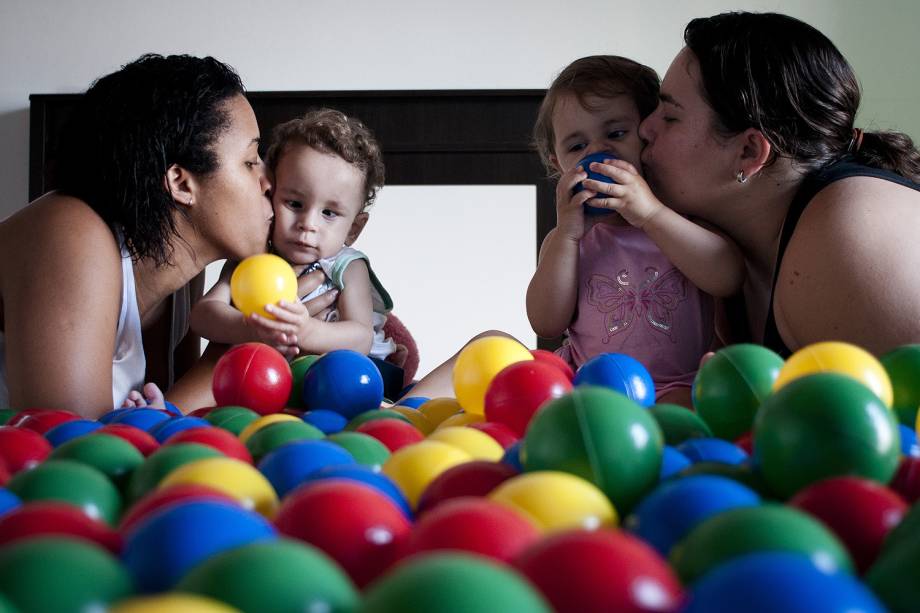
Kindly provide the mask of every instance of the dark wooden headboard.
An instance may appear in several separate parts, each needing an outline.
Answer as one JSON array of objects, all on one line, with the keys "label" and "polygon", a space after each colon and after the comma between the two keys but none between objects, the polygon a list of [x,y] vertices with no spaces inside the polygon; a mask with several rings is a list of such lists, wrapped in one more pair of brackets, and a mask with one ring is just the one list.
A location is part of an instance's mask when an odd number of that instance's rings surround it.
[{"label": "dark wooden headboard", "polygon": [[[248,92],[265,141],[275,125],[293,118],[314,107],[329,106],[361,119],[374,133],[383,148],[387,185],[534,185],[536,189],[537,227],[535,250],[555,224],[554,188],[531,144],[531,132],[545,90],[490,90],[476,91],[456,90],[449,91],[260,92]],[[30,98],[30,201],[53,187],[53,164],[58,137],[80,94],[32,94]],[[555,347],[558,342],[540,340],[540,346]]]}]

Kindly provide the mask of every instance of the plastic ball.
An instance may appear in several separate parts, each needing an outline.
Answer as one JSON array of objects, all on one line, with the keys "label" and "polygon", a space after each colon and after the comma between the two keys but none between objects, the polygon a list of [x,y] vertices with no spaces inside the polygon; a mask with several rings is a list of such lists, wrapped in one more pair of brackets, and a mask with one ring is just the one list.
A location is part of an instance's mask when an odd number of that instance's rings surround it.
[{"label": "plastic ball", "polygon": [[426,416],[415,408],[399,405],[389,407],[388,411],[393,411],[403,416],[419,431],[424,435],[427,435],[434,431],[435,427]]},{"label": "plastic ball", "polygon": [[464,551],[488,557],[508,564],[526,548],[541,538],[540,532],[527,518],[514,509],[486,499],[465,497],[447,501],[423,515],[413,528],[408,544],[408,556],[430,551],[445,550]]},{"label": "plastic ball", "polygon": [[275,450],[287,444],[302,441],[319,440],[323,439],[322,432],[306,423],[297,419],[293,421],[287,421],[270,424],[254,432],[245,442],[245,446],[252,456],[254,463],[258,464],[266,456]]},{"label": "plastic ball", "polygon": [[230,287],[233,304],[247,317],[254,312],[268,319],[276,319],[264,310],[264,306],[276,304],[280,301],[297,302],[297,277],[292,267],[281,257],[271,254],[258,254],[244,259],[236,267],[231,276]]},{"label": "plastic ball", "polygon": [[108,610],[112,613],[162,613],[166,611],[170,613],[239,613],[238,609],[229,606],[214,599],[190,594],[167,593],[143,597],[136,597],[120,601]]},{"label": "plastic ball", "polygon": [[912,344],[899,347],[882,356],[880,361],[889,377],[892,387],[892,408],[896,413],[901,424],[915,428],[920,400],[920,344]]},{"label": "plastic ball", "polygon": [[206,560],[191,570],[178,584],[177,591],[208,596],[244,611],[355,611],[359,603],[359,597],[352,583],[342,570],[325,554],[315,547],[291,539],[279,539],[252,543],[221,553]]},{"label": "plastic ball", "polygon": [[135,469],[145,462],[145,458],[133,445],[121,438],[110,434],[100,433],[95,433],[69,441],[59,446],[49,455],[49,459],[62,460],[72,460],[92,467],[100,471],[122,490],[127,484],[128,480]]},{"label": "plastic ball", "polygon": [[519,440],[506,449],[501,461],[503,463],[515,469],[519,473],[524,471],[524,469],[521,457],[521,450],[524,442]]},{"label": "plastic ball", "polygon": [[708,425],[716,437],[732,440],[750,430],[757,410],[766,397],[770,395],[784,363],[782,357],[765,347],[752,344],[737,344],[722,348],[701,366],[695,378],[692,393],[694,406],[699,415]]},{"label": "plastic ball", "polygon": [[685,441],[675,448],[694,463],[703,462],[715,462],[727,464],[739,464],[745,462],[749,456],[739,447],[727,441],[716,438],[698,438]]},{"label": "plastic ball", "polygon": [[127,536],[121,558],[125,566],[132,575],[139,591],[147,593],[165,591],[171,588],[190,570],[199,563],[218,553],[256,541],[275,538],[276,533],[272,525],[259,515],[229,503],[216,501],[191,501],[177,504],[153,515],[138,524]]},{"label": "plastic ball", "polygon": [[129,479],[126,494],[129,501],[137,500],[156,488],[167,475],[181,466],[202,459],[224,457],[221,452],[212,447],[195,443],[182,443],[163,447],[147,457],[143,464],[136,468]]},{"label": "plastic ball", "polygon": [[251,464],[254,460],[245,445],[235,436],[226,430],[212,426],[208,426],[185,429],[172,435],[164,441],[164,446],[186,443],[192,443],[204,445],[215,449],[225,456],[237,459]]},{"label": "plastic ball", "polygon": [[362,412],[348,421],[345,430],[350,431],[354,431],[364,423],[377,420],[397,420],[405,423],[411,425],[410,420],[402,414],[388,408],[386,409],[374,409]]},{"label": "plastic ball", "polygon": [[831,372],[848,376],[858,381],[869,389],[888,407],[892,407],[893,391],[890,379],[881,362],[864,349],[848,343],[829,341],[817,343],[801,348],[787,359],[774,384],[774,393],[793,381],[807,375],[824,372]]},{"label": "plastic ball", "polygon": [[376,419],[361,424],[354,431],[373,437],[385,445],[390,452],[395,452],[402,448],[422,441],[425,437],[420,431],[410,424],[396,419]]},{"label": "plastic ball", "polygon": [[672,566],[685,583],[692,583],[721,564],[748,554],[769,551],[796,552],[820,561],[823,567],[828,570],[840,569],[852,573],[852,563],[846,550],[837,538],[817,520],[794,508],[772,504],[765,504],[760,506],[734,508],[715,515],[699,524],[680,542],[672,548],[669,557]]},{"label": "plastic ball", "polygon": [[348,421],[346,417],[336,412],[323,409],[317,409],[303,413],[301,418],[304,422],[318,429],[326,435],[334,434],[343,431]]},{"label": "plastic ball", "polygon": [[51,501],[29,502],[0,516],[0,546],[20,540],[52,535],[80,539],[102,547],[116,555],[121,551],[122,540],[120,535],[103,521],[91,518],[79,509],[69,504]]},{"label": "plastic ball", "polygon": [[552,471],[537,471],[522,474],[507,480],[494,489],[487,497],[493,500],[511,506],[522,513],[544,532],[556,532],[572,528],[595,529],[605,526],[614,526],[618,520],[617,512],[601,491],[588,481],[568,473]]},{"label": "plastic ball", "polygon": [[366,356],[351,350],[336,350],[323,355],[307,371],[303,385],[303,400],[308,409],[322,409],[335,411],[350,419],[362,412],[378,408],[383,398],[383,380],[376,365]]},{"label": "plastic ball", "polygon": [[495,376],[508,365],[523,361],[533,361],[533,357],[527,348],[514,339],[501,336],[486,336],[472,341],[461,350],[456,360],[453,371],[453,385],[457,401],[468,414],[483,415],[485,410],[485,397],[489,386]]},{"label": "plastic ball", "polygon": [[314,472],[307,476],[302,487],[306,487],[306,484],[320,481],[333,480],[344,480],[353,481],[373,488],[384,495],[394,503],[410,520],[414,514],[405,495],[397,484],[389,477],[366,466],[356,464],[344,465],[329,466]]},{"label": "plastic ball", "polygon": [[621,513],[628,510],[658,482],[663,444],[661,430],[650,413],[625,396],[604,388],[585,386],[577,388],[567,395],[547,403],[534,418],[523,441],[522,458],[526,470],[558,470],[572,473],[597,485]]},{"label": "plastic ball", "polygon": [[293,442],[279,447],[267,454],[258,464],[258,469],[271,484],[281,499],[303,482],[310,474],[327,466],[355,464],[354,458],[343,448],[330,442],[322,440],[307,440]]},{"label": "plastic ball", "polygon": [[293,360],[290,364],[292,375],[292,388],[287,402],[287,406],[302,409],[306,408],[303,398],[303,384],[306,373],[309,369],[320,357],[319,355],[304,355]]},{"label": "plastic ball", "polygon": [[684,469],[692,465],[690,459],[675,448],[665,444],[662,451],[662,458],[661,467],[659,473],[659,481],[666,479],[677,474]]},{"label": "plastic ball", "polygon": [[356,462],[377,471],[381,470],[383,465],[391,454],[388,448],[381,442],[375,438],[366,434],[358,432],[341,432],[327,436],[327,440],[340,446],[353,456]]},{"label": "plastic ball", "polygon": [[161,423],[154,427],[150,432],[159,443],[162,444],[173,435],[192,428],[210,427],[212,425],[203,418],[188,416],[183,416],[181,417],[176,417]]},{"label": "plastic ball", "polygon": [[874,482],[852,477],[839,477],[815,483],[802,490],[789,501],[789,505],[800,509],[818,519],[836,535],[847,548],[859,572],[864,573],[877,558],[887,535],[900,522],[908,507],[904,500],[891,490]]},{"label": "plastic ball", "polygon": [[121,496],[109,479],[98,470],[87,465],[69,460],[48,460],[33,469],[16,474],[7,484],[7,488],[24,502],[37,501],[60,501],[81,509],[89,517],[102,520],[112,526],[116,523],[122,507]]},{"label": "plastic ball", "polygon": [[159,409],[145,408],[133,408],[117,415],[111,420],[110,424],[120,424],[132,426],[144,431],[149,432],[158,425],[173,418],[168,412]]},{"label": "plastic ball", "polygon": [[446,443],[434,441],[424,441],[402,448],[392,454],[382,468],[382,472],[393,480],[400,488],[408,500],[412,508],[416,507],[421,494],[428,485],[432,481],[440,474],[451,467],[473,459],[464,451]]},{"label": "plastic ball", "polygon": [[489,435],[469,427],[450,427],[439,429],[428,437],[427,440],[443,442],[465,451],[472,458],[478,460],[499,461],[504,454],[504,449]]},{"label": "plastic ball", "polygon": [[237,436],[241,434],[247,426],[260,417],[258,413],[246,407],[232,406],[214,408],[205,417],[206,421],[217,427],[221,428]]},{"label": "plastic ball", "polygon": [[107,609],[109,605],[132,594],[132,582],[129,574],[110,553],[99,547],[84,541],[65,537],[40,537],[16,542],[0,548],[0,592],[18,611],[31,612],[97,611]]},{"label": "plastic ball", "polygon": [[736,482],[758,493],[761,497],[772,500],[776,498],[776,494],[768,487],[759,471],[755,470],[749,462],[738,464],[729,464],[718,462],[704,462],[696,462],[678,472],[676,477],[681,478],[704,475],[724,477]]},{"label": "plastic ball", "polygon": [[154,437],[145,431],[133,426],[126,424],[107,424],[95,432],[101,434],[109,434],[119,437],[133,445],[144,457],[148,457],[159,448],[159,444]]},{"label": "plastic ball", "polygon": [[252,466],[241,461],[224,457],[197,460],[181,466],[173,471],[162,480],[158,487],[163,489],[182,484],[195,484],[207,486],[230,495],[246,510],[254,510],[266,517],[272,517],[278,506],[278,498],[267,479]]},{"label": "plastic ball", "polygon": [[470,424],[466,427],[486,433],[494,440],[505,450],[512,445],[520,440],[519,438],[509,427],[497,422],[478,422]]},{"label": "plastic ball", "polygon": [[915,610],[920,593],[914,572],[920,561],[920,506],[914,505],[908,511],[898,525],[891,530],[886,538],[879,557],[866,574],[865,579],[868,584],[893,612],[897,613]]},{"label": "plastic ball", "polygon": [[815,560],[799,553],[770,551],[753,553],[720,565],[693,585],[684,609],[684,613],[709,613],[715,611],[743,611],[747,613],[813,613],[817,611],[840,613],[856,612],[865,613],[884,613],[885,608],[867,587],[846,572],[819,567]]},{"label": "plastic ball", "polygon": [[575,373],[571,366],[563,359],[554,353],[543,349],[530,350],[534,360],[551,365],[563,372],[570,382],[574,379]]},{"label": "plastic ball", "polygon": [[46,459],[52,450],[51,444],[41,435],[35,431],[8,426],[0,426],[0,463],[6,466],[10,473],[15,474],[23,470],[33,468]]},{"label": "plastic ball", "polygon": [[237,436],[242,443],[246,444],[253,435],[264,428],[280,423],[290,422],[291,423],[303,421],[295,416],[284,413],[276,413],[274,414],[266,415],[259,417],[248,424]]},{"label": "plastic ball", "polygon": [[430,398],[418,396],[408,397],[402,398],[398,401],[397,406],[406,406],[411,408],[418,409],[421,405],[430,400]]},{"label": "plastic ball", "polygon": [[43,435],[51,429],[57,426],[71,421],[78,420],[79,416],[69,411],[57,410],[43,410],[30,415],[17,424],[17,427],[31,430]]},{"label": "plastic ball", "polygon": [[484,400],[485,416],[488,421],[501,423],[509,427],[518,437],[522,437],[531,419],[539,407],[549,400],[560,397],[572,389],[572,383],[560,369],[547,363],[534,360],[510,364],[495,375],[487,389]]},{"label": "plastic ball", "polygon": [[920,443],[919,445],[917,435],[914,429],[899,423],[899,433],[901,445],[901,454],[907,456],[920,456]]},{"label": "plastic ball", "polygon": [[644,407],[652,406],[655,402],[655,388],[653,380],[644,365],[630,356],[616,353],[607,353],[598,355],[584,363],[575,374],[574,385],[579,386],[599,386],[618,392]]},{"label": "plastic ball", "polygon": [[54,427],[47,431],[44,436],[53,447],[57,447],[62,444],[73,439],[93,432],[102,428],[104,424],[97,421],[79,419],[65,422]]},{"label": "plastic ball", "polygon": [[396,611],[408,613],[421,613],[436,610],[440,613],[485,613],[495,611],[538,613],[548,613],[552,610],[542,597],[519,573],[508,567],[479,556],[456,552],[424,554],[405,562],[370,586],[366,592],[361,613],[390,613]]},{"label": "plastic ball", "polygon": [[661,429],[667,445],[676,446],[689,439],[696,438],[712,438],[713,434],[706,422],[693,411],[682,406],[673,404],[662,403],[656,404],[649,408],[649,412],[655,419]]},{"label": "plastic ball", "polygon": [[21,501],[19,497],[4,487],[0,487],[0,516],[11,511],[21,505]]},{"label": "plastic ball", "polygon": [[231,348],[220,358],[215,366],[212,381],[212,391],[218,405],[234,405],[247,407],[263,415],[279,412],[284,408],[292,387],[292,375],[287,362],[283,355],[273,348],[261,343],[244,343]]},{"label": "plastic ball", "polygon": [[[589,179],[605,183],[616,183],[611,178],[606,175],[591,170],[590,164],[595,162],[602,163],[608,159],[618,159],[618,156],[610,152],[595,152],[584,157],[578,162],[578,166],[582,167]],[[590,206],[591,199],[583,204],[584,211],[586,215],[609,215],[612,211],[606,208]],[[580,181],[572,190],[573,195],[585,189]]]},{"label": "plastic ball", "polygon": [[624,527],[647,543],[662,555],[667,556],[673,547],[692,531],[695,527],[707,519],[730,509],[760,505],[760,496],[749,488],[730,479],[718,476],[698,475],[674,480],[660,485],[641,501],[634,511],[624,522]]},{"label": "plastic ball", "polygon": [[626,533],[609,530],[599,530],[594,532],[570,531],[550,536],[533,545],[518,558],[515,565],[540,591],[549,601],[558,613],[579,613],[609,611],[637,613],[677,611],[682,603],[683,593],[680,583],[665,561],[642,542]]},{"label": "plastic ball", "polygon": [[920,499],[920,458],[914,457],[903,457],[893,479],[890,483],[890,487],[901,496],[911,505]]},{"label": "plastic ball", "polygon": [[330,480],[311,483],[298,489],[285,499],[275,519],[275,525],[282,534],[303,541],[321,549],[340,565],[359,587],[363,587],[398,560],[409,537],[412,527],[407,517],[391,500],[374,488],[354,481]]},{"label": "plastic ball", "polygon": [[214,488],[193,483],[175,485],[162,489],[152,491],[136,502],[128,509],[119,522],[118,529],[121,534],[127,534],[136,526],[152,515],[167,507],[195,501],[216,501],[239,505],[238,501],[228,494]]},{"label": "plastic ball", "polygon": [[449,417],[442,422],[434,429],[436,430],[443,428],[469,426],[476,423],[485,423],[484,416],[479,414],[462,412]]},{"label": "plastic ball", "polygon": [[501,483],[519,474],[518,470],[506,464],[479,460],[464,463],[454,466],[438,475],[424,490],[419,500],[418,511],[421,515],[446,501],[462,497],[485,497]]},{"label": "plastic ball", "polygon": [[773,394],[762,405],[755,422],[754,433],[755,462],[771,489],[781,496],[788,497],[810,484],[826,478],[844,475],[859,476],[887,484],[896,471],[901,456],[897,424],[893,414],[871,390],[852,378],[835,373],[820,373],[796,379]]},{"label": "plastic ball", "polygon": [[436,427],[445,420],[463,411],[456,399],[452,398],[443,397],[441,398],[434,398],[422,404],[419,408],[419,412],[425,415],[433,426]]}]

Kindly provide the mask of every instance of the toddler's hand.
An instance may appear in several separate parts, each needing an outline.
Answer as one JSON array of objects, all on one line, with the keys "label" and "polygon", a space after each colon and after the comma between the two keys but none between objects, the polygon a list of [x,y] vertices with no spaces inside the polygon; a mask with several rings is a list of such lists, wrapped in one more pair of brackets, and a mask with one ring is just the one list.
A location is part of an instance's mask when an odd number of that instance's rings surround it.
[{"label": "toddler's hand", "polygon": [[612,184],[590,179],[584,181],[584,188],[597,192],[597,197],[591,202],[592,206],[609,209],[617,212],[632,226],[642,229],[652,217],[665,207],[654,195],[644,179],[633,165],[622,160],[611,159],[602,164],[596,162],[591,164],[591,170],[613,179],[616,183]]},{"label": "toddler's hand", "polygon": [[299,353],[299,348],[297,342],[298,323],[283,318],[286,312],[280,309],[275,305],[266,305],[266,311],[272,314],[276,319],[268,319],[256,313],[252,314],[243,321],[253,330],[258,341],[273,347],[289,359],[296,357]]},{"label": "toddler's hand", "polygon": [[135,390],[130,391],[128,396],[123,403],[122,408],[133,408],[150,407],[166,411],[165,398],[163,393],[155,383],[146,383],[143,388],[143,393]]},{"label": "toddler's hand", "polygon": [[573,196],[572,192],[576,185],[587,178],[587,174],[581,166],[575,166],[561,175],[556,187],[557,233],[564,237],[577,241],[581,239],[585,231],[584,203],[598,194],[592,188],[587,187]]}]

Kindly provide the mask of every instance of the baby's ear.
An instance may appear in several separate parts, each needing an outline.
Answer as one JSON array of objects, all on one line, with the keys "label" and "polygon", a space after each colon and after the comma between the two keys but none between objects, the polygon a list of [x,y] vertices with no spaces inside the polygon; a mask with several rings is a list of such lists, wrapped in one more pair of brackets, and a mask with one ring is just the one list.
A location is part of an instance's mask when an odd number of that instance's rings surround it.
[{"label": "baby's ear", "polygon": [[364,228],[369,218],[369,214],[365,212],[361,212],[356,217],[352,223],[351,227],[345,241],[345,245],[350,246],[355,242]]}]

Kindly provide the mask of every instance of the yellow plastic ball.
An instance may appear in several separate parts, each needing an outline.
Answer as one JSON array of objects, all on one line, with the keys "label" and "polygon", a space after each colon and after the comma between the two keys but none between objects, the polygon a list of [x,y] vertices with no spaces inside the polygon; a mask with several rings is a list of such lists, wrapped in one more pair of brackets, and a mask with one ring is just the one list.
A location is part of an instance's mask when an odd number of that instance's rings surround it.
[{"label": "yellow plastic ball", "polygon": [[207,458],[186,464],[173,471],[159,483],[158,490],[181,484],[195,484],[207,486],[227,494],[238,501],[244,508],[255,511],[268,518],[272,518],[278,507],[279,503],[277,496],[270,482],[254,467],[240,460],[229,458]]},{"label": "yellow plastic ball", "polygon": [[799,349],[786,360],[773,386],[774,393],[790,382],[803,376],[823,372],[833,372],[852,377],[870,389],[890,408],[893,401],[893,390],[889,376],[879,360],[860,347],[844,342],[831,341],[812,344]]},{"label": "yellow plastic ball", "polygon": [[489,336],[474,340],[461,350],[453,370],[453,386],[457,400],[467,413],[484,415],[484,398],[489,385],[497,374],[508,365],[516,362],[534,360],[533,356],[528,349],[513,339],[499,336]]},{"label": "yellow plastic ball", "polygon": [[485,421],[484,416],[465,412],[461,412],[450,417],[441,422],[435,429],[435,431],[443,428],[467,426],[474,423],[480,423]]},{"label": "yellow plastic ball", "polygon": [[291,266],[281,257],[271,254],[259,254],[245,259],[237,265],[232,274],[230,284],[232,302],[247,318],[252,312],[273,320],[275,318],[264,310],[266,304],[275,304],[281,300],[297,302],[297,278]]},{"label": "yellow plastic ball", "polygon": [[609,500],[596,486],[585,480],[569,473],[554,471],[537,471],[519,475],[504,482],[489,494],[488,498],[511,507],[522,513],[545,533],[549,533],[573,529],[593,529],[616,526],[618,519],[617,512]]},{"label": "yellow plastic ball", "polygon": [[427,440],[439,441],[456,447],[468,453],[473,459],[497,462],[501,460],[504,454],[504,450],[496,440],[484,432],[469,427],[446,427],[440,428],[429,436]]},{"label": "yellow plastic ball", "polygon": [[301,421],[298,417],[285,413],[273,413],[256,419],[247,425],[240,433],[238,437],[244,445],[257,431],[270,425],[281,422],[292,421]]},{"label": "yellow plastic ball", "polygon": [[406,417],[413,426],[425,435],[431,434],[435,427],[426,416],[417,409],[411,407],[399,405],[394,405],[388,408]]},{"label": "yellow plastic ball", "polygon": [[448,418],[462,411],[462,407],[458,403],[455,398],[443,397],[431,399],[425,402],[418,408],[419,412],[423,413],[435,427]]},{"label": "yellow plastic ball", "polygon": [[224,603],[207,597],[192,594],[178,593],[166,593],[159,595],[133,598],[119,602],[110,609],[111,613],[237,613],[239,610]]},{"label": "yellow plastic ball", "polygon": [[444,471],[458,464],[471,461],[471,457],[464,451],[446,443],[426,440],[400,448],[389,457],[382,467],[382,472],[393,480],[406,496],[413,509],[417,506],[418,500],[428,484]]}]

